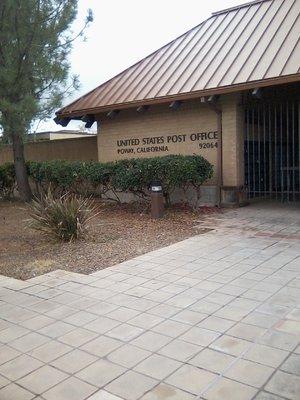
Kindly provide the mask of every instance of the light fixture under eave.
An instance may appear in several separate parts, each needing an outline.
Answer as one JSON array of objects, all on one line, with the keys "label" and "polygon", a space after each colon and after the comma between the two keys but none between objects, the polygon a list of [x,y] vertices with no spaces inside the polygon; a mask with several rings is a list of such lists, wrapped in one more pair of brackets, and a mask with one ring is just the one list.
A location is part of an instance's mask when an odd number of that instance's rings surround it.
[{"label": "light fixture under eave", "polygon": [[217,95],[210,95],[209,97],[208,95],[207,102],[210,103],[215,103],[218,99],[219,96]]},{"label": "light fixture under eave", "polygon": [[110,111],[105,115],[109,118],[112,119],[114,118],[119,114],[120,110],[116,110],[118,109]]},{"label": "light fixture under eave", "polygon": [[150,106],[148,105],[143,105],[138,107],[137,107],[136,111],[139,113],[143,113],[147,111],[148,110]]},{"label": "light fixture under eave", "polygon": [[86,122],[85,127],[86,129],[91,128],[95,121],[95,116],[90,114],[89,114],[82,116],[82,121],[85,122]]},{"label": "light fixture under eave", "polygon": [[58,116],[57,115],[54,119],[54,122],[57,124],[63,126],[61,127],[66,127],[69,123],[71,119],[69,118],[62,118]]},{"label": "light fixture under eave", "polygon": [[200,102],[203,103],[208,103],[213,104],[211,103],[216,103],[219,98],[219,95],[211,95],[209,96],[204,96],[200,97]]},{"label": "light fixture under eave", "polygon": [[177,100],[172,102],[171,102],[169,106],[170,109],[175,110],[176,110],[181,106],[182,102],[182,101]]},{"label": "light fixture under eave", "polygon": [[260,99],[262,96],[262,92],[261,88],[257,88],[253,89],[252,93],[251,91],[252,96],[258,99]]}]

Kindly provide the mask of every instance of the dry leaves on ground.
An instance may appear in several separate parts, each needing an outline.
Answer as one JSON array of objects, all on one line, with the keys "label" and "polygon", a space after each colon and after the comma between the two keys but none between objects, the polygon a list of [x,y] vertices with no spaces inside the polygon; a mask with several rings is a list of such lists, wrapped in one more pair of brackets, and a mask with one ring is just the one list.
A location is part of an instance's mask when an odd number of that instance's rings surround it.
[{"label": "dry leaves on ground", "polygon": [[199,220],[212,211],[208,209],[203,210],[197,213],[183,207],[167,210],[163,219],[159,220],[152,220],[144,205],[117,205],[100,202],[97,203],[99,210],[99,214],[91,223],[89,234],[86,240],[77,241],[70,243],[51,242],[27,226],[28,213],[25,205],[17,202],[6,202],[0,203],[0,274],[21,279],[27,279],[57,269],[63,269],[87,274],[116,264],[134,257],[184,239],[204,231],[199,224]]}]

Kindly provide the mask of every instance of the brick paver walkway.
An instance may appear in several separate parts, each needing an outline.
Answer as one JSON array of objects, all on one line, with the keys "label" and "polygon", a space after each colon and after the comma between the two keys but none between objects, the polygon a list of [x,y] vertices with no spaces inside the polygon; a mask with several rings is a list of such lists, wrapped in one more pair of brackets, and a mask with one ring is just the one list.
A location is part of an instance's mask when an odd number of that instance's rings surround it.
[{"label": "brick paver walkway", "polygon": [[250,207],[207,218],[202,224],[217,229],[87,276],[59,270],[24,282],[0,276],[0,400],[27,400],[34,399],[57,400],[135,400],[187,400],[196,399],[219,400],[256,400],[300,399],[300,212],[296,209],[264,209]]}]

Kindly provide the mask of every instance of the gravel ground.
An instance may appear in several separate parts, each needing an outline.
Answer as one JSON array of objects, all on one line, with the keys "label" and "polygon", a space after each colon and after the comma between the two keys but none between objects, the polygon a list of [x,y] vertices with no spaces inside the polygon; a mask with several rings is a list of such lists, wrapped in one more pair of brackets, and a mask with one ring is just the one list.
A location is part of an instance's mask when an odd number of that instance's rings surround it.
[{"label": "gravel ground", "polygon": [[0,210],[0,274],[24,280],[57,269],[63,269],[87,274],[105,268],[134,257],[184,239],[203,232],[198,222],[204,218],[206,214],[213,211],[205,208],[196,213],[185,209],[171,209],[166,212],[164,218],[160,220],[152,220],[143,206],[131,205],[118,206],[101,202],[97,203],[100,211],[99,215],[91,222],[89,233],[86,239],[70,243],[59,243],[50,241],[28,227],[28,211],[26,205],[16,202],[1,202]]}]

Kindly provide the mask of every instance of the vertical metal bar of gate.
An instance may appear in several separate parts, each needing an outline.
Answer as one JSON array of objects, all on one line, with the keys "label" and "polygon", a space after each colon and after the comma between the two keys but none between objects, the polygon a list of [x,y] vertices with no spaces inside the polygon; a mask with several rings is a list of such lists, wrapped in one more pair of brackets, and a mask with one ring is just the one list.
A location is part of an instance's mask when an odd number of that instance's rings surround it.
[{"label": "vertical metal bar of gate", "polygon": [[263,116],[263,149],[264,157],[263,172],[264,178],[263,176],[264,188],[264,198],[266,198],[267,190],[266,183],[267,185],[266,178],[267,169],[266,154],[266,111],[264,103],[263,106],[262,110]]},{"label": "vertical metal bar of gate", "polygon": [[283,148],[282,144],[283,136],[283,107],[281,103],[280,106],[280,144],[279,142],[280,150],[280,189],[281,201],[283,201],[284,195],[284,190],[283,163]]},{"label": "vertical metal bar of gate", "polygon": [[269,103],[268,109],[269,133],[269,175],[269,187],[268,192],[269,190],[269,196],[273,191],[273,184],[272,180],[273,172],[273,166],[272,161],[273,163],[272,152],[272,131],[273,133],[272,126],[271,109],[271,105]]},{"label": "vertical metal bar of gate", "polygon": [[292,189],[293,187],[292,191],[293,201],[295,201],[295,171],[296,167],[295,162],[295,104],[293,101],[292,106],[292,128],[291,126],[292,132]]},{"label": "vertical metal bar of gate", "polygon": [[298,101],[298,111],[297,109],[298,113],[298,197],[300,194],[300,101]]},{"label": "vertical metal bar of gate", "polygon": [[290,171],[289,152],[289,103],[287,100],[286,105],[286,183],[287,197],[286,195],[287,201],[290,201]]},{"label": "vertical metal bar of gate", "polygon": [[251,118],[252,126],[252,132],[251,130],[252,138],[252,182],[253,194],[255,197],[256,191],[256,186],[255,167],[255,162],[256,164],[255,155],[255,130],[254,111],[254,106],[252,109],[252,120]]},{"label": "vertical metal bar of gate", "polygon": [[257,109],[257,156],[258,174],[258,191],[260,198],[261,196],[261,148],[260,139],[261,141],[260,134],[260,106],[258,106]]},{"label": "vertical metal bar of gate", "polygon": [[251,183],[250,182],[250,150],[249,146],[250,140],[250,135],[249,128],[250,124],[249,117],[250,119],[249,111],[248,107],[246,111],[247,125],[247,179],[248,193],[248,197],[252,196],[251,195],[250,190],[252,187]]},{"label": "vertical metal bar of gate", "polygon": [[276,199],[277,201],[277,108],[275,104],[274,111],[274,124],[275,122],[274,129],[274,168],[275,174],[274,172],[275,180],[275,188],[274,186]]}]

